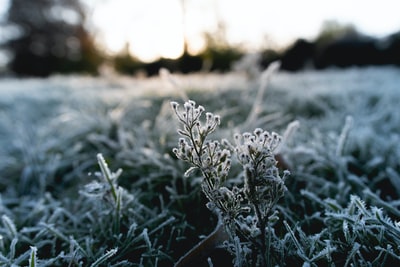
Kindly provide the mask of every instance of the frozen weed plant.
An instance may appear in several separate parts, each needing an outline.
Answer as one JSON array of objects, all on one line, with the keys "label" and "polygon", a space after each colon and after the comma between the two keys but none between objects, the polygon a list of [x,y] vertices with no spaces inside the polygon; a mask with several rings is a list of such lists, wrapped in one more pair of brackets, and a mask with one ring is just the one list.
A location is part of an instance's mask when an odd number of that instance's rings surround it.
[{"label": "frozen weed plant", "polygon": [[[202,116],[205,110],[202,106],[197,106],[194,101],[189,100],[184,105],[184,109],[180,108],[178,102],[171,102],[172,107],[182,126],[178,131],[180,137],[178,147],[173,149],[174,154],[180,159],[193,165],[186,171],[185,176],[189,176],[192,171],[199,170],[203,175],[202,190],[208,199],[207,207],[218,214],[226,232],[225,246],[234,257],[234,266],[269,266],[272,262],[271,252],[272,226],[279,219],[275,207],[279,199],[283,196],[286,189],[284,182],[290,172],[284,171],[282,176],[277,167],[277,162],[274,155],[274,151],[281,142],[281,137],[277,134],[268,132],[258,128],[253,133],[235,134],[235,145],[224,139],[220,142],[215,140],[209,140],[209,134],[215,131],[220,122],[220,117],[209,112],[205,113],[205,122]],[[243,166],[244,179],[243,183],[235,184],[231,189],[226,186],[226,181],[232,162],[236,162]],[[231,158],[232,153],[236,155],[237,161]]]}]

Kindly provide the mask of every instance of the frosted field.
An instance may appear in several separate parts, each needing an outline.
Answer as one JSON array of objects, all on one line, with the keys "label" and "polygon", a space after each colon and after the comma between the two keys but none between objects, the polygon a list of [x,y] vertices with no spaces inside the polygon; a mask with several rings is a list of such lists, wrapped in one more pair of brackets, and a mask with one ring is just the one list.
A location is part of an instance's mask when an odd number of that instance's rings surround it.
[{"label": "frosted field", "polygon": [[[266,88],[260,86],[264,81],[259,77],[248,78],[244,73],[177,75],[163,74],[159,77],[144,79],[111,76],[102,78],[54,76],[48,79],[0,79],[0,215],[0,265],[27,265],[29,257],[34,254],[36,263],[51,266],[138,266],[171,266],[215,227],[216,219],[206,208],[200,185],[201,176],[183,177],[187,165],[177,160],[170,150],[177,145],[177,122],[170,107],[169,101],[183,102],[188,98],[205,107],[206,111],[221,115],[222,123],[214,138],[233,138],[234,132],[251,132],[258,127],[284,135],[285,139],[280,152],[291,175],[286,184],[288,189],[278,207],[280,219],[274,226],[271,264],[282,266],[394,266],[400,263],[400,204],[400,69],[388,67],[339,70],[332,69],[323,72],[307,71],[294,74],[281,72],[273,73]],[[94,173],[99,171],[96,156],[99,152],[103,154],[111,170],[124,169],[118,183],[124,190],[124,206],[116,216],[107,196],[107,186],[99,182],[94,193],[92,181],[98,179]],[[242,171],[232,168],[232,181],[241,181]],[[300,126],[287,137],[288,125]],[[243,262],[252,262],[244,256]]]}]

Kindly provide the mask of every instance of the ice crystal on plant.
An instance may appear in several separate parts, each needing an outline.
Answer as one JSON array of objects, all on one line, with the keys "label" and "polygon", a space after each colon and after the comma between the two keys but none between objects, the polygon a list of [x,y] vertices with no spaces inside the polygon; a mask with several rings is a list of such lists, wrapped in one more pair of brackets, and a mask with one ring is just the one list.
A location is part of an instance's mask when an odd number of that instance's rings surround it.
[{"label": "ice crystal on plant", "polygon": [[[193,165],[185,172],[185,176],[199,169],[203,176],[202,190],[209,200],[207,207],[218,212],[222,219],[230,236],[230,244],[227,248],[236,258],[236,265],[241,265],[247,259],[238,259],[238,257],[247,257],[249,253],[243,251],[252,251],[257,254],[255,264],[267,265],[267,226],[277,220],[277,214],[273,212],[277,201],[283,196],[286,189],[284,182],[289,174],[288,170],[281,176],[277,167],[274,152],[281,142],[281,137],[275,133],[270,133],[259,128],[254,129],[254,133],[235,134],[235,147],[225,139],[221,142],[208,139],[208,135],[215,131],[220,122],[220,117],[207,111],[204,122],[202,116],[205,110],[203,106],[196,106],[195,101],[189,100],[184,105],[182,110],[177,102],[171,102],[171,106],[182,125],[177,134],[183,136],[179,139],[178,146],[172,150],[178,158]],[[243,166],[244,178],[244,185],[235,185],[230,189],[225,184],[232,163],[231,154],[236,154],[239,163]],[[244,243],[239,242],[239,236],[245,239]],[[252,244],[252,248],[247,248],[248,243]]]},{"label": "ice crystal on plant", "polygon": [[283,196],[286,189],[284,181],[289,174],[289,172],[285,170],[283,177],[280,176],[278,168],[276,166],[277,162],[275,159],[273,152],[279,145],[281,141],[281,137],[275,133],[270,133],[259,128],[254,131],[254,135],[245,132],[243,135],[235,135],[236,146],[235,151],[238,157],[239,162],[243,165],[245,177],[245,182],[244,191],[248,199],[253,203],[264,203],[266,207],[262,207],[264,213],[271,209],[279,198]]}]

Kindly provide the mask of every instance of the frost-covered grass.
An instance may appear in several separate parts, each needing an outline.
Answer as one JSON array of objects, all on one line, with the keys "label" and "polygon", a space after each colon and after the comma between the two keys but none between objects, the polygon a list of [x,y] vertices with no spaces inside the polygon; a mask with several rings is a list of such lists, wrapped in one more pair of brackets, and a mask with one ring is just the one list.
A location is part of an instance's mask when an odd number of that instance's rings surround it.
[{"label": "frost-covered grass", "polygon": [[[260,79],[247,79],[243,74],[171,76],[167,74],[147,80],[118,77],[99,78],[79,77],[55,77],[45,80],[26,80],[4,79],[0,83],[0,266],[171,266],[196,245],[218,225],[218,217],[206,207],[208,200],[201,192],[202,174],[195,171],[188,178],[183,175],[190,165],[177,159],[172,149],[177,146],[179,122],[170,106],[170,101],[184,102],[188,97],[222,119],[211,139],[225,139],[234,144],[234,135],[260,128],[283,135],[283,142],[279,149],[280,172],[289,167],[291,175],[285,180],[286,191],[274,208],[279,212],[267,229],[268,253],[263,259],[272,265],[288,266],[396,266],[400,264],[400,112],[400,70],[395,68],[369,68],[318,72],[308,71],[296,74],[274,73],[266,90],[260,90]],[[256,264],[256,258],[246,258],[252,252],[234,250],[247,247],[248,239],[241,231],[233,243],[225,243],[232,254],[220,252],[226,248],[215,248],[204,261],[222,267],[233,262],[244,265]],[[244,171],[233,163],[225,187],[243,186]],[[294,129],[297,124],[299,128],[288,135],[286,129]],[[251,229],[252,222],[246,222]]]}]

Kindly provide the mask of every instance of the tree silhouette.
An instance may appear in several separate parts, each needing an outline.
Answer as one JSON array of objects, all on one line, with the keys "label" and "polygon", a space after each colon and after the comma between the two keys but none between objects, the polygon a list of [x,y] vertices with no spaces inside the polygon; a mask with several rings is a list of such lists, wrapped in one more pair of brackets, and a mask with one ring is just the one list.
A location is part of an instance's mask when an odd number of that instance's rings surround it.
[{"label": "tree silhouette", "polygon": [[10,7],[8,11],[6,23],[15,29],[16,33],[14,38],[7,40],[2,46],[11,52],[12,56],[9,67],[12,71],[18,75],[31,76],[46,76],[56,72],[60,73],[81,72],[96,73],[99,64],[101,60],[100,54],[95,47],[94,42],[89,33],[84,26],[86,18],[85,12],[83,7],[79,0],[36,0],[32,1],[20,0],[10,0]]}]

